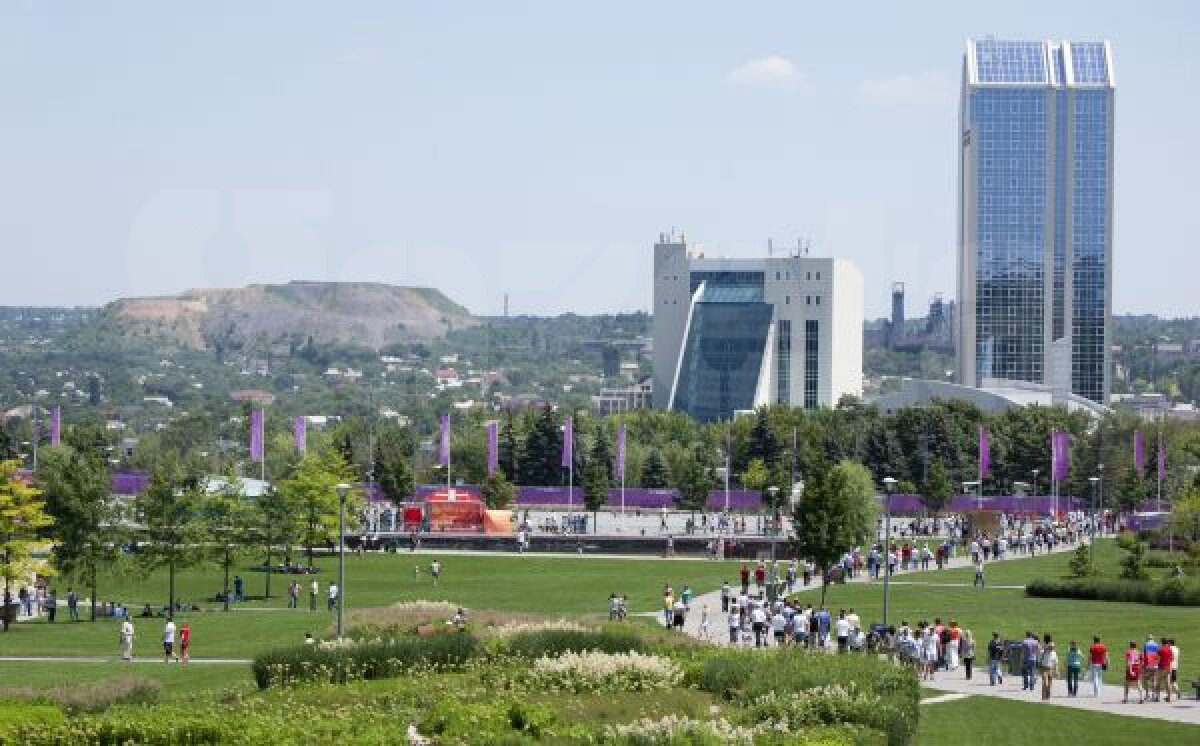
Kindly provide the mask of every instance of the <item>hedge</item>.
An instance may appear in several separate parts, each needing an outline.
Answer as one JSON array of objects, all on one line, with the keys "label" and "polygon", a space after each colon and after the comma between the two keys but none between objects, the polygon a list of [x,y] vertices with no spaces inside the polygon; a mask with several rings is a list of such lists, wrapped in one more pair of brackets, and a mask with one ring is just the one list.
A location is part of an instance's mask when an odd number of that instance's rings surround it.
[{"label": "hedge", "polygon": [[1158,582],[1097,578],[1082,578],[1065,580],[1037,579],[1026,585],[1025,594],[1032,597],[1145,603],[1154,605],[1175,606],[1200,606],[1200,582],[1186,578],[1172,578]]},{"label": "hedge", "polygon": [[519,657],[533,659],[544,657],[555,657],[563,653],[593,651],[609,653],[646,652],[649,646],[646,640],[634,631],[609,627],[594,630],[556,629],[541,629],[518,633],[509,638],[503,648],[505,652]]},{"label": "hedge", "polygon": [[457,667],[481,655],[484,650],[477,638],[461,631],[425,636],[418,636],[363,642],[352,642],[344,646],[327,647],[317,644],[306,644],[260,654],[252,664],[255,680],[261,690],[276,685],[309,682],[343,683],[355,680],[369,680],[393,677],[417,667]]}]

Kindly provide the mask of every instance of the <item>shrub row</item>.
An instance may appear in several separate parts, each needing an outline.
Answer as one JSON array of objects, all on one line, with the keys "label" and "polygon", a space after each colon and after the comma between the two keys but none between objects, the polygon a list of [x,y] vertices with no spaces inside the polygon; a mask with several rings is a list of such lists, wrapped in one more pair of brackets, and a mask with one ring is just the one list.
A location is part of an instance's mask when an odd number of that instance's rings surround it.
[{"label": "shrub row", "polygon": [[545,657],[555,657],[567,652],[583,652],[592,651],[608,653],[646,652],[649,644],[633,630],[608,627],[599,629],[540,629],[517,633],[508,638],[503,647],[504,652],[523,658],[535,659]]},{"label": "shrub row", "polygon": [[790,650],[771,650],[753,654],[742,651],[725,651],[706,656],[698,669],[692,669],[689,675],[694,686],[750,708],[779,692],[800,692],[840,687],[854,693],[847,705],[844,697],[831,698],[839,707],[825,705],[803,708],[803,717],[810,719],[804,725],[833,725],[844,721],[885,733],[889,744],[907,744],[914,738],[918,720],[919,684],[909,669],[864,656],[834,656]]},{"label": "shrub row", "polygon": [[345,683],[356,680],[368,680],[393,677],[417,667],[457,667],[481,655],[483,649],[477,638],[466,633],[450,632],[436,635],[395,638],[330,647],[307,644],[261,654],[254,660],[252,668],[257,685],[262,689],[276,685],[309,682]]},{"label": "shrub row", "polygon": [[1134,602],[1168,606],[1200,606],[1200,582],[1186,578],[1173,578],[1156,582],[1135,581],[1101,578],[1080,578],[1067,580],[1036,579],[1025,586],[1026,595],[1033,597],[1128,602]]}]

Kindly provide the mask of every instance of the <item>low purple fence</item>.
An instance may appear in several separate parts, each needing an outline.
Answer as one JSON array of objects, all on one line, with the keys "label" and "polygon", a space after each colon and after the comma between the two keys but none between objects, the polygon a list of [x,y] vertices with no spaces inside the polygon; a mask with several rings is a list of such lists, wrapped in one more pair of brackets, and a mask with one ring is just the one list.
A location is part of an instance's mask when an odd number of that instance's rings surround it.
[{"label": "low purple fence", "polygon": [[[1059,511],[1072,510],[1087,510],[1088,504],[1086,500],[1072,496],[1052,496],[984,495],[981,499],[976,495],[956,495],[948,501],[945,510],[949,512],[960,512],[979,509],[1016,513],[1048,513],[1054,510],[1056,503]],[[896,494],[889,497],[888,504],[892,513],[922,513],[925,509],[921,495],[909,494]]]},{"label": "low purple fence", "polygon": [[145,490],[150,480],[149,473],[138,471],[121,471],[112,473],[111,482],[111,488],[114,494],[123,495],[134,495],[139,494]]},{"label": "low purple fence", "polygon": [[[636,509],[656,509],[677,507],[679,500],[679,490],[671,488],[656,489],[644,488],[626,488],[622,499],[622,489],[611,487],[608,491],[607,507],[612,508],[626,507]],[[574,487],[569,496],[567,487],[535,487],[523,486],[517,488],[516,504],[523,506],[537,505],[554,506],[583,505],[585,492],[579,487]],[[732,510],[756,510],[762,507],[761,492],[747,490],[729,490],[728,505]],[[710,492],[707,504],[709,509],[720,510],[726,506],[726,495],[723,489]]]}]

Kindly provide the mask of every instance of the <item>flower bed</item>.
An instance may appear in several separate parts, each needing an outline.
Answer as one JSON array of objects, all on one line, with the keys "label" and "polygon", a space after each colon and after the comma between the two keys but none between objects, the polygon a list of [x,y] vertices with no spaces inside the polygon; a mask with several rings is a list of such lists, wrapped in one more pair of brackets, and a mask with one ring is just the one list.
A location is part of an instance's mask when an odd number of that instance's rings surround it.
[{"label": "flower bed", "polygon": [[668,658],[634,652],[624,653],[609,653],[590,651],[579,653],[569,652],[557,657],[545,657],[534,660],[532,667],[521,679],[528,686],[546,691],[590,692],[645,691],[670,688],[679,685],[683,676],[681,669]]}]

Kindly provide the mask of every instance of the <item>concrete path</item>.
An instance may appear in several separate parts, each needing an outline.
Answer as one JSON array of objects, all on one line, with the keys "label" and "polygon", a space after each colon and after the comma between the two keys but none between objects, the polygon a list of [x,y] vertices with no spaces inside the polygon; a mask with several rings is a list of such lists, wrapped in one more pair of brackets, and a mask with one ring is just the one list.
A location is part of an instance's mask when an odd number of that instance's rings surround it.
[{"label": "concrete path", "polygon": [[[1021,676],[1005,676],[1002,683],[993,687],[989,683],[986,667],[982,672],[975,670],[973,680],[966,680],[962,668],[956,671],[939,671],[932,681],[922,682],[926,686],[963,697],[979,695],[997,697],[1018,701],[1041,703],[1090,711],[1137,717],[1167,720],[1200,725],[1200,701],[1189,699],[1138,704],[1136,693],[1132,690],[1129,704],[1123,703],[1123,686],[1103,685],[1098,698],[1094,696],[1090,682],[1081,680],[1078,697],[1067,696],[1065,679],[1056,679],[1053,685],[1051,699],[1043,702],[1040,696],[1040,682],[1033,692],[1021,690]],[[929,704],[941,698],[930,698],[921,704]]]}]

